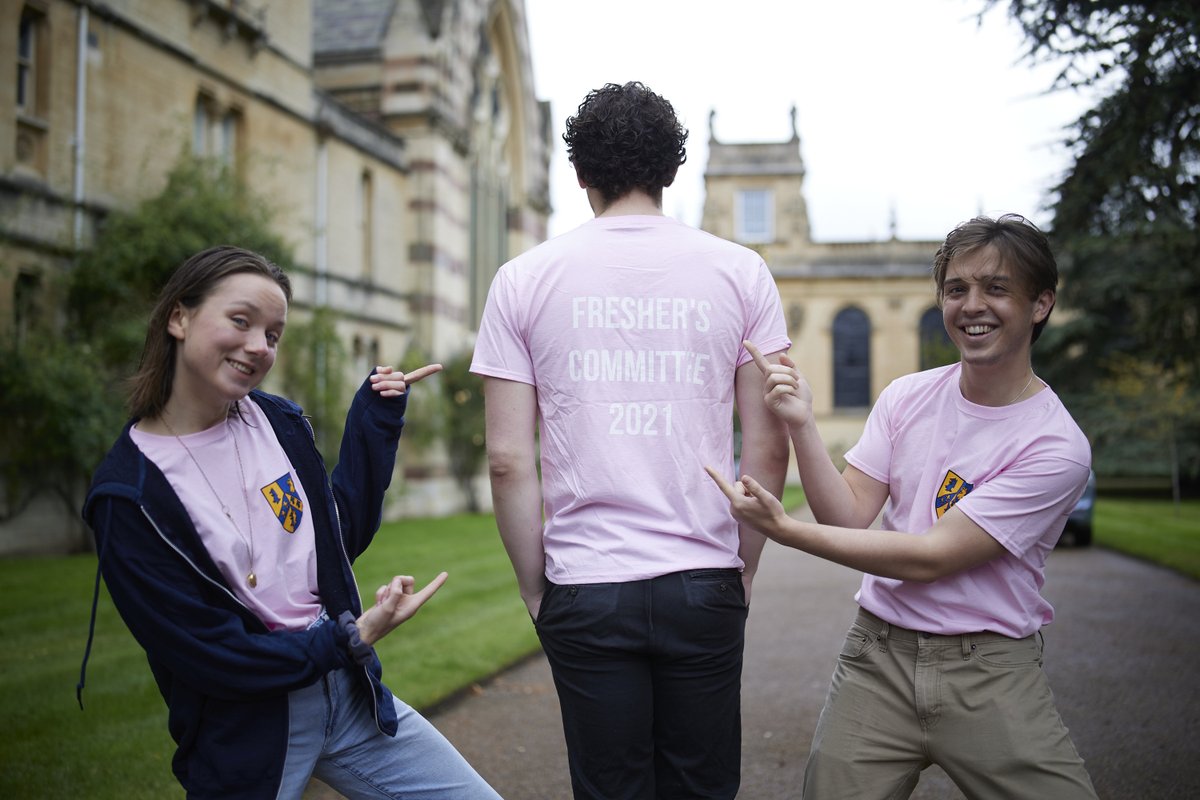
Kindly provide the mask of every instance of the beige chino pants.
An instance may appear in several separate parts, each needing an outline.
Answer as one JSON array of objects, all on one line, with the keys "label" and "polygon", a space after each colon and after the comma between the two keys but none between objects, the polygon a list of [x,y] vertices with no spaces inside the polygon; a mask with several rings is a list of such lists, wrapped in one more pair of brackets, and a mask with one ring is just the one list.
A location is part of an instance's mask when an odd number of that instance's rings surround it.
[{"label": "beige chino pants", "polygon": [[1041,634],[1019,639],[986,632],[950,636],[929,634],[892,626],[861,608],[836,664],[831,687],[816,730],[804,782],[804,800],[879,800],[910,797],[922,770],[932,764],[940,765],[968,798],[1007,800],[1014,798],[1095,799],[1097,793],[1059,715],[1042,668]]}]

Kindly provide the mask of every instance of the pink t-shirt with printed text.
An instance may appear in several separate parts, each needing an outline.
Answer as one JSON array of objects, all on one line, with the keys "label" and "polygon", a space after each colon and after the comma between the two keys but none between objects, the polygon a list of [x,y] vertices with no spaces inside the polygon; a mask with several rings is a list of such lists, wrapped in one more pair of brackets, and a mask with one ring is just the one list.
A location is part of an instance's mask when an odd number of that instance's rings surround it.
[{"label": "pink t-shirt with printed text", "polygon": [[1021,639],[1053,620],[1053,607],[1041,596],[1045,565],[1089,476],[1090,443],[1049,386],[1025,401],[1002,407],[979,406],[965,399],[959,389],[960,363],[898,378],[880,394],[859,443],[845,455],[848,462],[872,478],[890,486],[882,524],[885,529],[922,534],[952,507],[957,507],[1005,548],[1003,555],[983,565],[927,584],[865,575],[857,599],[861,606],[888,622],[911,629],[940,634],[991,631]]},{"label": "pink t-shirt with printed text", "polygon": [[[164,474],[190,514],[200,538],[236,596],[271,629],[304,630],[323,611],[318,592],[314,531],[304,490],[265,415],[251,399],[239,403],[243,420],[235,416],[209,429],[180,437],[187,450],[174,437],[146,433],[135,426],[130,432],[133,442]],[[258,586],[248,586],[247,575],[253,567]],[[228,506],[234,525],[223,512],[222,505]],[[249,542],[253,535],[253,562],[251,566]],[[248,507],[253,524],[246,520]],[[244,469],[246,484],[240,482]]]},{"label": "pink t-shirt with printed text", "polygon": [[470,370],[476,373],[537,386],[545,524],[546,576],[555,583],[624,582],[692,568],[740,568],[737,527],[725,498],[703,471],[706,464],[733,474],[732,430],[735,370],[750,359],[741,341],[752,340],[767,354],[790,347],[776,286],[764,262],[754,252],[662,216],[598,217],[521,255],[501,268],[490,290]]}]

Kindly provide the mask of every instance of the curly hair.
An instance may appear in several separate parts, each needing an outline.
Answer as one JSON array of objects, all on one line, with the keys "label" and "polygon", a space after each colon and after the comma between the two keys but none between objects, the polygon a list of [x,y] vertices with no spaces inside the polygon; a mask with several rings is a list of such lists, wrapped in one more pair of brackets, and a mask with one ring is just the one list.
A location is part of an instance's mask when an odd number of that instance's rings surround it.
[{"label": "curly hair", "polygon": [[587,187],[598,189],[606,203],[611,203],[637,188],[660,200],[662,190],[673,182],[679,166],[686,161],[686,141],[689,133],[680,123],[670,102],[638,81],[621,85],[610,83],[589,93],[580,105],[575,115],[568,118],[563,139],[567,146],[568,157]]},{"label": "curly hair", "polygon": [[[1045,291],[1056,292],[1059,274],[1057,264],[1046,235],[1033,223],[1019,214],[1009,213],[994,219],[984,216],[979,216],[961,224],[949,233],[935,255],[932,267],[938,305],[942,304],[946,272],[951,261],[987,246],[993,247],[1002,262],[1010,269],[1032,299],[1036,299]],[[1034,325],[1031,341],[1036,342],[1049,319],[1049,312],[1045,318]]]}]

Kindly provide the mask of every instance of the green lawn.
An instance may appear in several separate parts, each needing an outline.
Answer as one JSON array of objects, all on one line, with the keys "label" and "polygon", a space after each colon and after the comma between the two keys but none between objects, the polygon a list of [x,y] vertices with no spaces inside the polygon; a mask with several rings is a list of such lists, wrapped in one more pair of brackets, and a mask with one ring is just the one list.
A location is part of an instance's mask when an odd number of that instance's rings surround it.
[{"label": "green lawn", "polygon": [[1200,500],[1186,500],[1177,506],[1169,500],[1116,498],[1101,496],[1096,501],[1093,526],[1095,543],[1164,565],[1195,578],[1200,578]]},{"label": "green lawn", "polygon": [[[82,713],[74,697],[86,636],[95,567],[94,555],[59,558],[0,560],[0,721],[0,798],[71,797],[156,800],[183,796],[168,766],[174,748],[166,729],[166,710],[143,656],[103,590]],[[395,573],[414,574],[420,586],[445,568],[450,580],[418,614],[378,646],[387,684],[410,704],[423,708],[537,650],[536,638],[490,514],[387,523],[355,568],[364,599],[371,602],[375,588]]]}]

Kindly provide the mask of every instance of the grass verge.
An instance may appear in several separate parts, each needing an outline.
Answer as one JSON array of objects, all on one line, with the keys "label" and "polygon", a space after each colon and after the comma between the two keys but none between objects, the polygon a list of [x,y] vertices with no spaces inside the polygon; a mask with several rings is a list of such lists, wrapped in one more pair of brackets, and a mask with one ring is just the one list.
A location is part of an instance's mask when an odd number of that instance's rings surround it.
[{"label": "grass verge", "polygon": [[1102,496],[1097,499],[1094,513],[1093,530],[1096,543],[1170,568],[1200,580],[1200,500],[1186,500],[1177,505],[1170,500],[1118,498]]}]

